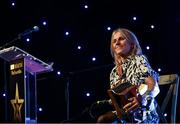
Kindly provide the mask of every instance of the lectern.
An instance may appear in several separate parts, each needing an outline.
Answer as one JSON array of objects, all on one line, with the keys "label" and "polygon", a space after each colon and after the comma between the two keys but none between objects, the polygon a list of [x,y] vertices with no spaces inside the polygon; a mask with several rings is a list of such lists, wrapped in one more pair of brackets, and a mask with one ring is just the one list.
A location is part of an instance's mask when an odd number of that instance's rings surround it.
[{"label": "lectern", "polygon": [[17,47],[15,46],[11,46],[13,47],[6,48],[2,50],[0,50],[0,58],[2,58],[4,62],[4,66],[6,66],[6,77],[4,83],[5,81],[5,94],[6,92],[4,105],[5,109],[3,114],[2,112],[0,115],[4,114],[5,120],[4,118],[5,123],[20,123],[37,122],[37,91],[36,89],[37,75],[41,73],[53,71],[52,65],[48,64]]}]

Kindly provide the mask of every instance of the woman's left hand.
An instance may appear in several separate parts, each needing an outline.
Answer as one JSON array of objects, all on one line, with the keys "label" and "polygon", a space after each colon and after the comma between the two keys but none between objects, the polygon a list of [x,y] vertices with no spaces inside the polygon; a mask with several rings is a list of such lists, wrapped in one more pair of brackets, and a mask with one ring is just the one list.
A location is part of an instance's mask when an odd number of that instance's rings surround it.
[{"label": "woman's left hand", "polygon": [[128,99],[129,102],[122,108],[126,111],[124,112],[129,112],[135,109],[139,106],[139,102],[137,98],[136,97],[132,97]]}]

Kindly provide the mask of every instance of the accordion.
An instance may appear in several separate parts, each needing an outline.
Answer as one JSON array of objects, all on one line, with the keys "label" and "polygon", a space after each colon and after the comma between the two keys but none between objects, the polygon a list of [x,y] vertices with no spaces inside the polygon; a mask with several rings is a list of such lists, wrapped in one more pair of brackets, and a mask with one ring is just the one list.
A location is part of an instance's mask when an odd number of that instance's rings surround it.
[{"label": "accordion", "polygon": [[[112,102],[112,104],[114,107],[117,113],[118,118],[122,118],[122,117],[125,113],[124,109],[123,111],[123,106],[127,104],[129,102],[128,99],[132,97],[135,97],[139,100],[137,101],[141,100],[137,97],[137,86],[131,84],[131,83],[125,82],[127,83],[120,84],[116,87],[107,91],[110,98]],[[135,109],[134,107],[133,109]],[[136,107],[137,109],[137,106]]]}]

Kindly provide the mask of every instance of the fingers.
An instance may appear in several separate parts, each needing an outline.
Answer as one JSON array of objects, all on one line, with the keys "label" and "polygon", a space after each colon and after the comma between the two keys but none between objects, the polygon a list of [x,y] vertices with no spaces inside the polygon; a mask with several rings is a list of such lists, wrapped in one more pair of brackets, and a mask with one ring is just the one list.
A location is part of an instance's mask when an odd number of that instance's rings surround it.
[{"label": "fingers", "polygon": [[132,101],[134,100],[134,97],[132,97],[127,100]]},{"label": "fingers", "polygon": [[139,103],[137,99],[134,97],[127,99],[132,102],[127,103],[123,108],[125,111],[126,112],[128,112],[136,108],[137,106],[138,108]]},{"label": "fingers", "polygon": [[140,104],[136,103],[134,104],[128,108],[125,109],[125,112],[129,112],[133,110],[138,107],[138,105]]},{"label": "fingers", "polygon": [[133,104],[130,102],[126,104],[123,108],[124,109],[130,108],[129,107]]}]

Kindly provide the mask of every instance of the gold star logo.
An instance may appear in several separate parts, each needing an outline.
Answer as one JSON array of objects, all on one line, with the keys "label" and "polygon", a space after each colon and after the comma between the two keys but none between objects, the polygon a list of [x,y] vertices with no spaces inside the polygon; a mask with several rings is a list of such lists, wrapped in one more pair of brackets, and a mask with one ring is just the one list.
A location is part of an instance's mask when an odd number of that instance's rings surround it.
[{"label": "gold star logo", "polygon": [[15,99],[12,99],[11,102],[12,106],[14,110],[14,121],[21,122],[22,122],[21,113],[21,109],[24,102],[24,99],[19,99],[18,82],[17,84],[16,82],[16,84]]}]

